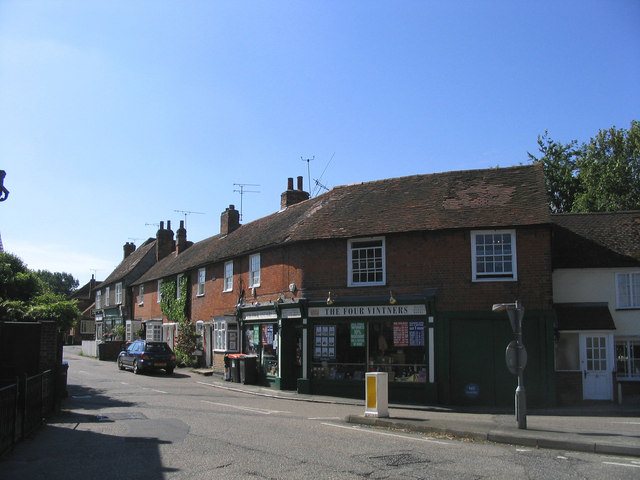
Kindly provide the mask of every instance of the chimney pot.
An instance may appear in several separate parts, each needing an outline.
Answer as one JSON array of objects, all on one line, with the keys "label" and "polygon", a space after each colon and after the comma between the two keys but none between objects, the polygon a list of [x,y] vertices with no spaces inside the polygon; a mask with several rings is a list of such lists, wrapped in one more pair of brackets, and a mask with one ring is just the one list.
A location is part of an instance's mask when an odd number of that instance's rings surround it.
[{"label": "chimney pot", "polygon": [[303,178],[302,176],[298,176],[297,179],[297,190],[299,191],[303,191]]},{"label": "chimney pot", "polygon": [[293,178],[291,177],[288,178],[288,183],[287,190],[293,190]]}]

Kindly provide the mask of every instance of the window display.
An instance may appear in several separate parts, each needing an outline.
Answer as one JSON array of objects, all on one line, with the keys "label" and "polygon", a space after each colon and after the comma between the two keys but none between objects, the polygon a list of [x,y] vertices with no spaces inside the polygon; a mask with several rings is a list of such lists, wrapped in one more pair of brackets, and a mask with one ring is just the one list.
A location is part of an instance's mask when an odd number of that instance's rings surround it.
[{"label": "window display", "polygon": [[244,353],[248,355],[257,355],[260,369],[268,376],[279,376],[278,361],[278,345],[277,324],[273,323],[263,324],[249,325],[245,327],[245,332]]},{"label": "window display", "polygon": [[427,354],[425,344],[425,321],[392,321],[378,320],[366,322],[344,322],[332,324],[316,324],[312,330],[313,336],[312,342],[313,348],[312,378],[334,380],[363,380],[366,371],[379,371],[388,373],[390,382],[427,382]]}]

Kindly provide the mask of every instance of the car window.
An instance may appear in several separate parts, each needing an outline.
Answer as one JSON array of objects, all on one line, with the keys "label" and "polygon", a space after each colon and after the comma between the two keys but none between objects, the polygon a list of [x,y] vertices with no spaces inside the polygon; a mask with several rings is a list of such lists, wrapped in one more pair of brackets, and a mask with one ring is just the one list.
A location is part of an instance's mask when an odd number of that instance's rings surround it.
[{"label": "car window", "polygon": [[166,344],[148,344],[146,350],[149,352],[161,353],[168,352],[169,348]]},{"label": "car window", "polygon": [[135,351],[136,345],[135,343],[132,344],[127,347],[127,352],[131,352]]}]

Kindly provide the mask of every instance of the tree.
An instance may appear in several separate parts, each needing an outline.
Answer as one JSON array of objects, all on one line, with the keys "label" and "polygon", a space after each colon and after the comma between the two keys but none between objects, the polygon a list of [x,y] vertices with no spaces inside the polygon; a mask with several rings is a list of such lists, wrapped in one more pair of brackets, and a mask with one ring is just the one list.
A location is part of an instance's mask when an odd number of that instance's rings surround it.
[{"label": "tree", "polygon": [[[0,319],[10,321],[56,321],[59,331],[65,331],[72,327],[81,315],[76,301],[67,301],[65,295],[53,293],[47,284],[42,281],[35,272],[28,269],[21,259],[14,255],[4,252],[0,252]],[[69,274],[61,274],[60,278]],[[54,278],[57,274],[51,274]]]},{"label": "tree", "polygon": [[547,184],[547,191],[551,210],[555,213],[570,212],[587,212],[629,210],[640,209],[640,122],[632,121],[630,130],[613,128],[601,131],[587,143],[580,145],[574,140],[566,144],[551,140],[547,132],[538,138],[539,151],[543,155],[539,158],[529,153],[530,161],[542,163]]},{"label": "tree", "polygon": [[79,285],[79,281],[74,278],[71,274],[64,272],[51,272],[47,270],[37,270],[35,273],[37,277],[45,283],[53,293],[62,295],[67,299]]}]

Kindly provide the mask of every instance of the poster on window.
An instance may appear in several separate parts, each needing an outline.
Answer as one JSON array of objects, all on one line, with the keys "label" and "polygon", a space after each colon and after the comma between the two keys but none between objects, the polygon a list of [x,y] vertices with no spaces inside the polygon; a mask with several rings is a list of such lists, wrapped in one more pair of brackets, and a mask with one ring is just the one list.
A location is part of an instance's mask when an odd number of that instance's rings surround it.
[{"label": "poster on window", "polygon": [[262,344],[265,345],[272,345],[274,341],[274,333],[273,324],[268,324],[270,325],[262,325]]},{"label": "poster on window", "polygon": [[366,336],[365,323],[363,322],[356,322],[351,324],[351,328],[350,347],[365,347]]},{"label": "poster on window", "polygon": [[315,326],[314,353],[314,360],[335,360],[336,354],[335,350],[336,340],[336,331],[335,326],[323,326]]},{"label": "poster on window", "polygon": [[259,345],[260,343],[260,330],[258,325],[257,325],[253,327],[253,344],[255,345]]},{"label": "poster on window", "polygon": [[409,327],[408,322],[393,322],[393,343],[394,347],[404,347],[409,346]]},{"label": "poster on window", "polygon": [[424,346],[425,342],[424,323],[422,322],[409,322],[409,342],[410,346]]}]

